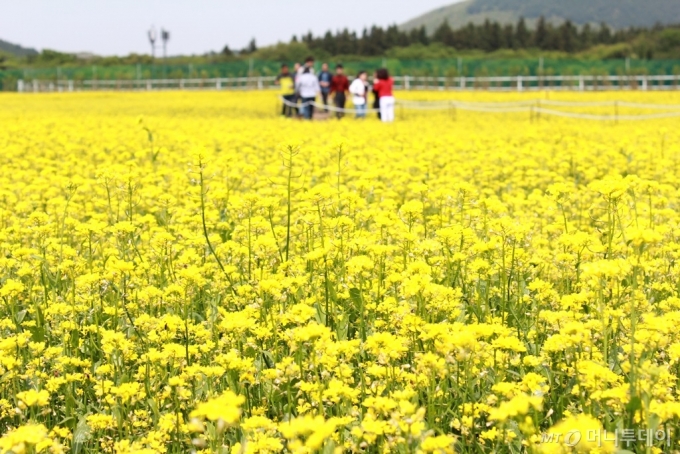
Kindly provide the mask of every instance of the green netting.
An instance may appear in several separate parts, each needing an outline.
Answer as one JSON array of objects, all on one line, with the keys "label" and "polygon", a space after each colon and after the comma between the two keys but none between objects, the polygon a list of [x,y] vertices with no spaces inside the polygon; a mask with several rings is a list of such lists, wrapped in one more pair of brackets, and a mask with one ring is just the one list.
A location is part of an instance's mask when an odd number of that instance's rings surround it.
[{"label": "green netting", "polygon": [[[387,66],[394,75],[429,76],[468,76],[565,75],[622,75],[626,74],[671,75],[680,74],[680,60],[602,60],[532,59],[484,59],[404,60],[376,58],[357,62],[344,62],[345,67],[350,74],[362,69],[370,71],[382,66]],[[216,64],[204,64],[166,65],[161,62],[153,65],[97,66],[16,69],[0,71],[0,89],[9,90],[16,89],[16,81],[20,79],[28,81],[35,79],[42,80],[107,80],[205,78],[259,76],[270,76],[279,73],[280,62],[270,61],[246,60]]]},{"label": "green netting", "polygon": [[680,60],[576,60],[554,59],[499,59],[495,60],[473,59],[456,59],[450,60],[409,61],[391,60],[386,61],[387,67],[399,75],[428,76],[458,76],[463,75],[467,77],[483,76],[550,75],[619,75],[629,74],[668,75],[680,74]]}]

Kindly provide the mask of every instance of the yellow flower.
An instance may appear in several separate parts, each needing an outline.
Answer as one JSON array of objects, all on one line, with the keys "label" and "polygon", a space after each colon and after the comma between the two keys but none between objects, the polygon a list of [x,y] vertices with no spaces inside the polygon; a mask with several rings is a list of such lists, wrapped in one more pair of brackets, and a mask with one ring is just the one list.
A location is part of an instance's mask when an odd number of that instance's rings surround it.
[{"label": "yellow flower", "polygon": [[455,452],[454,448],[455,438],[450,435],[440,435],[442,436],[430,437],[426,438],[420,445],[420,452],[438,454],[452,454]]},{"label": "yellow flower", "polygon": [[193,418],[204,418],[213,421],[221,420],[230,425],[234,425],[239,421],[241,413],[240,407],[245,401],[245,397],[237,395],[230,391],[227,391],[219,396],[197,405],[196,409],[191,412],[190,416]]},{"label": "yellow flower", "polygon": [[513,418],[526,416],[531,410],[540,410],[543,398],[536,396],[531,396],[524,394],[518,394],[509,401],[503,403],[497,408],[491,409],[489,412],[489,419],[503,422]]},{"label": "yellow flower", "polygon": [[17,280],[13,279],[7,279],[4,283],[0,289],[0,296],[5,297],[11,296],[15,296],[23,291],[25,287],[23,283]]},{"label": "yellow flower", "polygon": [[17,393],[17,398],[24,407],[36,406],[40,407],[48,405],[50,395],[48,391],[44,390],[37,391],[35,390],[29,390]]},{"label": "yellow flower", "polygon": [[53,441],[49,438],[47,428],[43,425],[30,423],[7,432],[0,439],[0,454],[11,453],[17,454],[25,452],[30,447],[34,447],[37,453],[52,445]]}]

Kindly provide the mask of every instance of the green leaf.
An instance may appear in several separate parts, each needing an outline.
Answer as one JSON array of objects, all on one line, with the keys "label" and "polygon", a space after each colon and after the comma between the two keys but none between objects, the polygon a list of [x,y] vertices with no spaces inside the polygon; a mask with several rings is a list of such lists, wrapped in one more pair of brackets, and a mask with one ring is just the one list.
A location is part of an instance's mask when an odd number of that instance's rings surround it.
[{"label": "green leaf", "polygon": [[77,403],[75,399],[71,393],[67,393],[65,397],[65,403],[67,411],[67,414],[73,414],[72,412],[76,410],[77,406]]},{"label": "green leaf", "polygon": [[349,292],[352,300],[356,305],[357,307],[361,306],[362,302],[362,296],[360,290],[356,288],[351,288]]},{"label": "green leaf", "polygon": [[71,345],[73,349],[77,349],[79,345],[80,335],[80,331],[78,330],[73,330],[71,333]]},{"label": "green leaf", "polygon": [[333,454],[335,450],[336,446],[334,441],[333,440],[329,440],[324,447],[323,451],[321,452],[324,454]]},{"label": "green leaf", "polygon": [[72,450],[73,454],[78,454],[82,449],[84,444],[91,439],[91,431],[86,421],[86,417],[84,416],[80,418],[78,423],[73,433],[72,444]]},{"label": "green leaf", "polygon": [[16,319],[17,323],[22,323],[27,313],[27,309],[26,311],[25,309],[20,311],[16,314]]},{"label": "green leaf", "polygon": [[639,396],[634,396],[628,404],[627,403],[626,410],[629,412],[635,412],[641,409],[642,407],[642,402]]},{"label": "green leaf", "polygon": [[157,404],[154,399],[150,398],[147,401],[147,402],[153,413],[154,417],[154,422],[157,423],[157,422],[160,418],[160,416]]}]

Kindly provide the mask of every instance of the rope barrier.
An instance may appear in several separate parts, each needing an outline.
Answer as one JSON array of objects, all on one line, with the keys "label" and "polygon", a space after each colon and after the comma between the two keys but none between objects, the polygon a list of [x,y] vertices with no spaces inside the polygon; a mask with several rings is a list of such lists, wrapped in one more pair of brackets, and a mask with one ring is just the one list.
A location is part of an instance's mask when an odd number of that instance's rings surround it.
[{"label": "rope barrier", "polygon": [[[355,108],[342,108],[332,105],[326,105],[312,101],[312,105],[320,109],[324,109],[329,110],[334,112],[349,113],[356,113],[360,111]],[[374,113],[379,112],[379,109],[371,108],[366,108],[360,112],[369,113]]]},{"label": "rope barrier", "polygon": [[[396,104],[403,108],[426,111],[457,109],[475,112],[500,113],[516,113],[525,112],[533,114],[542,114],[566,118],[581,119],[596,121],[632,121],[680,117],[680,105],[662,104],[650,104],[616,101],[586,102],[550,100],[532,100],[509,102],[476,102],[450,101],[422,101],[398,100]],[[575,107],[616,107],[617,111],[616,115],[606,115],[571,112],[545,108],[540,105]],[[310,101],[303,103],[294,103],[280,97],[280,101],[290,107],[301,108],[312,105],[320,109],[324,109],[335,112],[350,113],[357,113],[357,108],[341,108],[331,105],[324,105],[315,101]],[[667,110],[676,109],[676,111],[637,115],[618,115],[618,107]],[[378,108],[368,108],[362,111],[368,113],[380,112]]]},{"label": "rope barrier", "polygon": [[626,107],[644,109],[675,110],[680,110],[680,104],[657,104],[641,103],[622,101],[567,101],[539,99],[529,99],[531,100],[488,102],[471,102],[455,100],[445,101],[441,100],[433,101],[422,101],[400,100],[398,102],[405,105],[416,105],[421,104],[436,105],[448,103],[454,103],[459,106],[467,105],[491,107],[530,106],[540,103],[546,105],[580,107],[612,107],[618,105],[620,107]]},{"label": "rope barrier", "polygon": [[287,106],[297,108],[301,108],[305,107],[310,104],[312,104],[311,102],[297,103],[291,102],[282,97],[279,97],[280,101]]},{"label": "rope barrier", "polygon": [[[546,100],[545,100],[535,100],[534,102],[540,102],[545,105],[561,106],[580,107],[610,107],[616,105],[617,101],[593,101],[589,102],[573,101]],[[680,109],[680,106],[677,107]]]},{"label": "rope barrier", "polygon": [[[340,108],[336,106],[332,105],[325,105],[316,101],[312,101],[297,103],[289,101],[282,97],[278,97],[280,101],[287,106],[295,108],[303,108],[309,105],[311,105],[317,108],[331,111],[335,112],[348,113],[356,113],[360,111],[355,108]],[[379,109],[371,108],[366,108],[360,112],[369,113],[375,113],[379,112]]]},{"label": "rope barrier", "polygon": [[633,121],[639,120],[658,119],[680,117],[680,112],[674,112],[639,115],[601,115],[577,113],[560,111],[542,108],[536,108],[535,111],[549,115],[557,116],[580,119],[585,119],[599,121],[624,120]]},{"label": "rope barrier", "polygon": [[525,112],[529,111],[530,107],[529,106],[517,107],[493,108],[482,106],[477,106],[456,104],[452,104],[452,106],[462,110],[477,112],[500,113],[512,113]]},{"label": "rope barrier", "polygon": [[649,109],[670,110],[680,110],[680,105],[666,104],[650,104],[638,103],[621,101],[617,103],[621,107],[629,107],[643,109]]}]

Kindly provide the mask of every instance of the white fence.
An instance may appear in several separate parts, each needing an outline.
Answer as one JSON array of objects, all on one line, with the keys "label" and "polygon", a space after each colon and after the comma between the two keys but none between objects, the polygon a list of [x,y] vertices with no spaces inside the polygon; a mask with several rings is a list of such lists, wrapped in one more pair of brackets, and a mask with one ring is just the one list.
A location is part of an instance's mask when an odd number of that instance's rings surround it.
[{"label": "white fence", "polygon": [[[620,90],[677,90],[680,85],[680,75],[658,75],[590,76],[512,76],[490,77],[448,77],[398,76],[394,78],[396,89],[411,90],[454,90],[459,91],[472,90],[511,91],[554,90],[577,91]],[[18,80],[17,85],[17,92],[64,92],[106,90],[142,91],[165,90],[261,90],[277,88],[274,76],[262,77],[215,78],[197,79],[148,79],[114,80]]]}]

